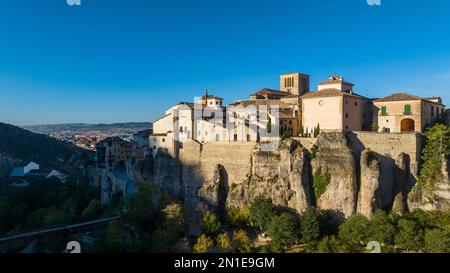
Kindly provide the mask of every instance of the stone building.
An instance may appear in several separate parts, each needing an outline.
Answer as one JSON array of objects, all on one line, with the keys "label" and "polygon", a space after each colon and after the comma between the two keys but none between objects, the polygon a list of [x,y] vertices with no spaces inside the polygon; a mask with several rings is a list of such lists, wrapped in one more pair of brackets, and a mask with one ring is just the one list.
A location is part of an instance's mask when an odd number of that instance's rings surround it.
[{"label": "stone building", "polygon": [[341,76],[333,76],[323,82],[318,84],[318,90],[316,91],[307,93],[301,97],[302,121],[302,126],[306,134],[310,135],[314,132],[314,128],[319,126],[322,131],[343,131],[347,130],[354,131],[361,131],[371,123],[371,117],[370,113],[371,105],[371,101],[367,98],[353,92],[353,84],[346,82]]},{"label": "stone building", "polygon": [[402,133],[409,132],[423,132],[426,127],[433,124],[438,120],[443,119],[445,114],[445,107],[442,103],[442,99],[438,97],[426,98],[422,98],[412,95],[404,93],[398,93],[373,101],[376,108],[375,122],[378,126],[380,132]]}]

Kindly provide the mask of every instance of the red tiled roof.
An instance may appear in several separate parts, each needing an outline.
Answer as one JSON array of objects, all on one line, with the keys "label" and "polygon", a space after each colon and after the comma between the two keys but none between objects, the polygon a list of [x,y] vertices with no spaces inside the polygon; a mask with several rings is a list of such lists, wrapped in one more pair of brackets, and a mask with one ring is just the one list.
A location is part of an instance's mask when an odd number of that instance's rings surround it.
[{"label": "red tiled roof", "polygon": [[319,91],[308,92],[301,97],[302,99],[309,98],[325,97],[344,96],[351,96],[366,99],[366,98],[360,95],[353,93],[344,92],[334,88],[331,88],[327,89],[323,89]]},{"label": "red tiled roof", "polygon": [[441,105],[441,103],[438,103],[431,100],[441,99],[439,97],[423,98],[413,95],[406,93],[397,93],[390,95],[373,101],[376,102],[389,102],[402,101],[421,100],[425,100],[425,101]]},{"label": "red tiled roof", "polygon": [[262,95],[275,95],[286,96],[291,94],[288,92],[277,90],[276,90],[265,88],[262,89],[252,94],[251,95],[251,96]]},{"label": "red tiled roof", "polygon": [[318,85],[328,84],[333,83],[340,83],[347,84],[353,86],[354,86],[354,84],[344,81],[344,79],[342,77],[338,76],[331,76],[331,77],[327,79],[327,80],[320,83]]},{"label": "red tiled roof", "polygon": [[417,100],[422,100],[422,98],[410,94],[404,93],[397,93],[381,98],[374,101],[377,102],[381,102],[398,101]]}]

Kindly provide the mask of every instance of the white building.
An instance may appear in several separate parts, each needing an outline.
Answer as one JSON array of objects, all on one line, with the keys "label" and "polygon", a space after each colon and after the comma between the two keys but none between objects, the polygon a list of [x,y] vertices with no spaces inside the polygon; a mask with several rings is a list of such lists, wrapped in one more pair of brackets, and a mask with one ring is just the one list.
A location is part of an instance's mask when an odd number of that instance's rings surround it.
[{"label": "white building", "polygon": [[23,177],[33,170],[39,170],[39,164],[38,164],[34,162],[31,162],[25,166],[23,166],[15,167],[10,174],[10,177]]}]

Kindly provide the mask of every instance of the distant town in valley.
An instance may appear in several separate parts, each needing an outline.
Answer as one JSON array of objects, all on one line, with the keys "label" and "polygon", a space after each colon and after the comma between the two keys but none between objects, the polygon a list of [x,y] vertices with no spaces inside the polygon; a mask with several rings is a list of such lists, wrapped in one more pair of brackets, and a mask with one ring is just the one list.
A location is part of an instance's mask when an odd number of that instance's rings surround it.
[{"label": "distant town in valley", "polygon": [[88,150],[95,151],[96,144],[107,137],[119,137],[127,141],[131,141],[134,139],[134,135],[138,133],[142,134],[146,133],[150,134],[152,126],[152,123],[148,122],[130,122],[126,123],[102,124],[90,124],[78,123],[64,124],[44,125],[22,126],[22,128],[29,130],[35,133],[48,135],[49,136],[60,141],[66,142]]}]

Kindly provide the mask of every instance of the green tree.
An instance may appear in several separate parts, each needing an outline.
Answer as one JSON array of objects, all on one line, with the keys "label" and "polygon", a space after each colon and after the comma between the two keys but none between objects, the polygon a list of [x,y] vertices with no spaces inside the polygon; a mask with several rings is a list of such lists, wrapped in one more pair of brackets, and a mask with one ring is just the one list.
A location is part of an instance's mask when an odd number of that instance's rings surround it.
[{"label": "green tree", "polygon": [[213,213],[208,211],[203,216],[200,224],[203,232],[207,235],[210,236],[214,236],[218,234],[220,232],[221,226],[218,216]]},{"label": "green tree", "polygon": [[276,215],[276,211],[271,199],[260,196],[253,201],[250,206],[250,216],[251,222],[253,226],[258,228],[262,231],[267,230],[271,222],[273,217]]},{"label": "green tree", "polygon": [[348,251],[337,238],[333,235],[329,236],[326,236],[318,243],[316,252],[319,253],[343,253],[348,252]]},{"label": "green tree", "polygon": [[398,222],[398,232],[395,238],[395,242],[398,246],[404,250],[411,251],[416,251],[420,250],[423,246],[424,242],[423,241],[423,231],[421,225],[413,220],[401,218]]},{"label": "green tree", "polygon": [[277,252],[281,252],[291,245],[295,243],[298,235],[296,222],[292,216],[288,213],[284,213],[279,216],[274,216],[269,227],[268,233],[272,241],[271,245],[273,250]]},{"label": "green tree", "polygon": [[316,199],[319,199],[326,190],[331,181],[331,177],[329,173],[325,170],[323,172],[322,167],[319,167],[314,173],[313,178],[313,182]]},{"label": "green tree", "polygon": [[226,251],[229,251],[231,248],[231,242],[230,238],[227,233],[222,233],[224,234],[219,234],[216,241],[217,241],[218,248],[219,246],[222,250]]},{"label": "green tree", "polygon": [[378,132],[379,130],[379,125],[377,123],[373,123],[371,126],[371,131],[374,132]]},{"label": "green tree", "polygon": [[424,237],[425,243],[425,251],[431,253],[450,253],[450,231],[447,231],[439,229],[434,229],[430,230],[427,230]]},{"label": "green tree", "polygon": [[214,244],[212,239],[204,234],[202,234],[197,240],[196,244],[194,245],[193,250],[196,253],[206,253],[210,251]]},{"label": "green tree", "polygon": [[320,124],[318,124],[317,127],[314,128],[314,138],[317,138],[319,135],[321,131],[320,126]]},{"label": "green tree", "polygon": [[300,128],[300,134],[298,134],[302,137],[306,136],[305,135],[305,130],[303,126],[303,124]]},{"label": "green tree", "polygon": [[86,219],[93,218],[97,216],[100,210],[100,203],[97,199],[93,199],[89,204],[83,211],[81,215],[82,217],[82,218]]},{"label": "green tree", "polygon": [[389,245],[393,245],[396,232],[396,228],[388,216],[385,212],[381,210],[377,210],[372,218],[370,222],[368,239],[372,241],[377,241],[384,244]]},{"label": "green tree", "polygon": [[227,222],[230,226],[235,227],[242,227],[249,226],[250,224],[250,210],[249,206],[240,206],[242,207],[237,207],[228,209],[227,216]]},{"label": "green tree", "polygon": [[164,217],[164,221],[163,228],[172,227],[174,232],[181,233],[184,231],[186,223],[185,224],[185,220],[184,207],[177,203],[171,203],[166,206],[162,211]]},{"label": "green tree", "polygon": [[320,214],[315,207],[309,207],[300,217],[300,226],[302,241],[306,243],[316,242],[319,239],[320,235]]},{"label": "green tree", "polygon": [[131,223],[136,226],[138,233],[146,232],[150,232],[153,230],[155,221],[156,221],[158,213],[153,204],[153,197],[154,191],[153,187],[149,184],[143,184],[138,190],[128,201],[126,207],[126,212],[124,216],[126,222]]},{"label": "green tree", "polygon": [[183,208],[180,204],[174,203],[170,203],[161,211],[163,216],[162,222],[158,225],[154,233],[152,234],[151,245],[150,247],[153,252],[168,252],[172,251],[182,236],[184,232],[184,227],[185,225]]},{"label": "green tree", "polygon": [[233,234],[233,238],[231,244],[233,251],[233,252],[242,253],[251,253],[252,251],[252,243],[246,231],[242,230],[235,231]]},{"label": "green tree", "polygon": [[272,121],[270,116],[268,114],[268,119],[266,127],[267,134],[268,133],[270,134],[272,130]]},{"label": "green tree", "polygon": [[150,248],[152,252],[162,253],[166,253],[171,252],[175,245],[178,241],[180,237],[179,233],[174,233],[173,229],[157,228],[153,233],[151,237],[151,244]]},{"label": "green tree", "polygon": [[367,242],[369,236],[368,231],[369,231],[370,223],[368,219],[364,215],[357,214],[348,218],[339,228],[339,239],[353,248],[361,245]]},{"label": "green tree", "polygon": [[113,253],[118,252],[122,252],[125,250],[126,246],[125,246],[123,241],[124,231],[122,225],[119,221],[114,221],[110,223],[109,224],[107,230],[106,235],[102,243],[101,244],[101,252]]},{"label": "green tree", "polygon": [[423,134],[426,139],[426,144],[422,153],[422,158],[423,162],[419,177],[413,194],[416,198],[424,195],[434,198],[433,194],[437,188],[437,185],[443,181],[442,167],[443,165],[443,159],[450,155],[450,127],[442,124],[436,124],[435,126],[431,127]]}]

